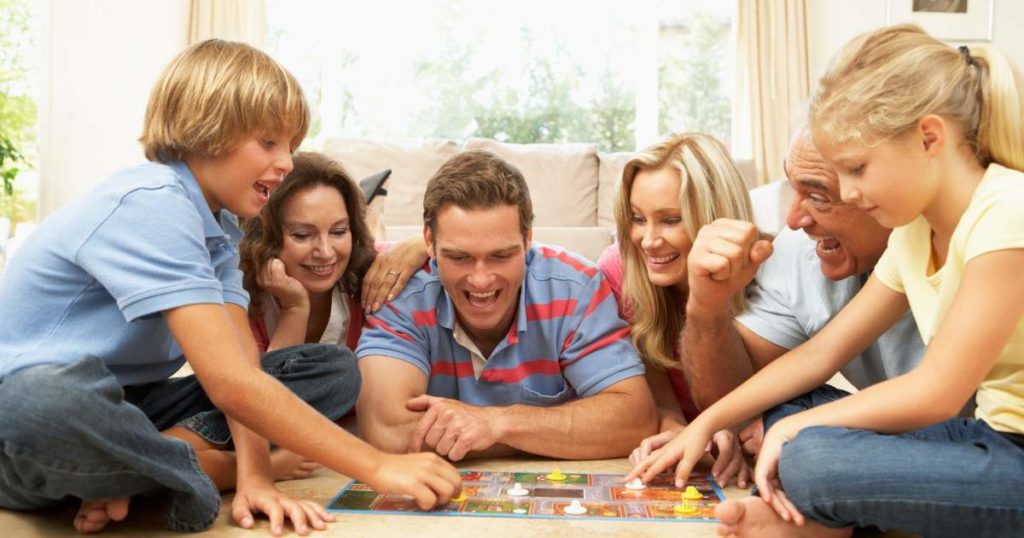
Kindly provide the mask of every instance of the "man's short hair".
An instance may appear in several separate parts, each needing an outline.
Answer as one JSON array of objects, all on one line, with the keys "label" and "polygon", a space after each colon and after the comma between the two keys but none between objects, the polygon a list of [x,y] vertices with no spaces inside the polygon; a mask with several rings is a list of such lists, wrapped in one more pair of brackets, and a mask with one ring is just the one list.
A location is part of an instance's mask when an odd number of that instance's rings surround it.
[{"label": "man's short hair", "polygon": [[488,209],[504,205],[512,205],[518,208],[520,230],[525,240],[532,225],[534,216],[528,188],[522,173],[515,167],[493,154],[485,151],[467,151],[458,154],[447,160],[428,182],[424,198],[424,209],[423,220],[435,237],[437,233],[437,216],[440,210],[450,204],[466,210]]},{"label": "man's short hair", "polygon": [[147,107],[141,141],[148,160],[168,163],[193,156],[218,157],[230,152],[248,137],[265,134],[273,136],[291,134],[293,151],[305,136],[309,123],[309,109],[300,86],[291,74],[265,53],[247,44],[216,39],[196,43],[181,53],[169,64],[152,90]]}]

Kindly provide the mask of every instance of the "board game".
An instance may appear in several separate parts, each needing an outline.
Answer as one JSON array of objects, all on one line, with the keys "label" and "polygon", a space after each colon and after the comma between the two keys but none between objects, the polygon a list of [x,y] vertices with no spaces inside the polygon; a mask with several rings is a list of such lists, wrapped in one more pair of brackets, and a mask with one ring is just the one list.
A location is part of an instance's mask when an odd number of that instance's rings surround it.
[{"label": "board game", "polygon": [[537,472],[505,472],[462,470],[462,495],[431,511],[420,510],[410,496],[378,494],[362,482],[351,481],[326,507],[333,512],[446,516],[511,517],[572,519],[635,519],[657,521],[713,521],[713,508],[726,497],[710,475],[691,475],[687,485],[695,487],[688,490],[688,501],[681,500],[684,490],[674,487],[672,475],[667,473],[660,475],[641,489],[631,489],[623,483],[623,475],[559,472],[556,480],[548,479],[553,473]]}]

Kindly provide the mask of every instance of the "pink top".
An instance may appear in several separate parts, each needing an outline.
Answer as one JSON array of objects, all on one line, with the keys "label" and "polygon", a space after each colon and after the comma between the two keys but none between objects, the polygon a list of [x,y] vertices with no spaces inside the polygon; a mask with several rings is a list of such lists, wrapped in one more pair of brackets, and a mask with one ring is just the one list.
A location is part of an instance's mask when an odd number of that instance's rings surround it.
[{"label": "pink top", "polygon": [[[620,316],[629,322],[632,318],[631,305],[626,304],[622,295],[623,277],[623,265],[618,243],[616,242],[605,249],[597,263],[611,287],[618,303]],[[699,413],[691,395],[686,379],[681,370],[671,369],[666,371],[678,403],[685,419],[690,423]],[[679,349],[676,349],[675,356],[676,360],[680,359]]]}]

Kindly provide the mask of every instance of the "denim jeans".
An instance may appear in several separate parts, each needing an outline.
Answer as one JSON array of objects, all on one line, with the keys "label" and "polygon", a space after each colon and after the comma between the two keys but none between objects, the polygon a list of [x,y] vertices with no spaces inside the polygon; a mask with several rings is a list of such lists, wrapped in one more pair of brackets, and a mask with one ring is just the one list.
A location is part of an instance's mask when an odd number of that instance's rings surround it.
[{"label": "denim jeans", "polygon": [[[214,443],[229,443],[230,435],[224,415],[214,408],[193,376],[141,386],[122,387],[100,359],[91,356],[71,364],[34,366],[0,379],[0,507],[18,510],[41,508],[69,496],[86,499],[154,494],[166,495],[165,520],[168,527],[178,531],[199,531],[211,526],[219,513],[220,493],[199,466],[194,449],[185,442],[161,435],[161,431],[179,423]],[[345,348],[327,345],[303,345],[267,353],[261,358],[262,368],[330,419],[338,419],[354,405],[361,382],[353,354]]]},{"label": "denim jeans", "polygon": [[[779,467],[783,489],[801,512],[810,519],[831,527],[874,526],[887,530],[897,529],[930,537],[952,537],[1023,536],[1024,532],[1024,437],[995,431],[984,422],[976,419],[955,418],[926,428],[894,435],[854,429],[831,427],[807,427],[783,447]],[[846,392],[825,386],[774,408],[764,415],[765,430],[781,418],[846,396]]]}]

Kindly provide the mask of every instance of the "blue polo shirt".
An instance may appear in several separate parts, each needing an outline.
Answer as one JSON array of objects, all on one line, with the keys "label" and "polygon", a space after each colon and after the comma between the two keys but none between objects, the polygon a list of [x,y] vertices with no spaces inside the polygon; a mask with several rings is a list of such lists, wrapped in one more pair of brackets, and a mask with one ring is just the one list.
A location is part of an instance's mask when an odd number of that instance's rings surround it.
[{"label": "blue polo shirt", "polygon": [[122,384],[141,384],[165,379],[183,365],[184,358],[161,313],[167,309],[201,303],[248,305],[235,247],[241,235],[235,216],[226,211],[213,215],[191,171],[181,162],[168,165],[149,163],[118,172],[87,194],[56,212],[37,228],[7,266],[0,279],[0,377],[33,365],[75,362],[90,354],[101,358]]},{"label": "blue polo shirt", "polygon": [[644,374],[644,368],[629,340],[629,327],[619,318],[615,299],[607,282],[594,265],[562,249],[534,244],[526,254],[526,271],[520,291],[517,314],[507,335],[492,352],[478,378],[475,374],[470,351],[457,343],[454,336],[456,315],[453,303],[441,284],[435,260],[414,275],[399,296],[368,319],[356,353],[359,358],[380,355],[404,360],[416,366],[429,378],[427,393],[476,405],[509,405],[519,403],[541,406],[557,405],[579,396],[591,396],[622,380]]}]

